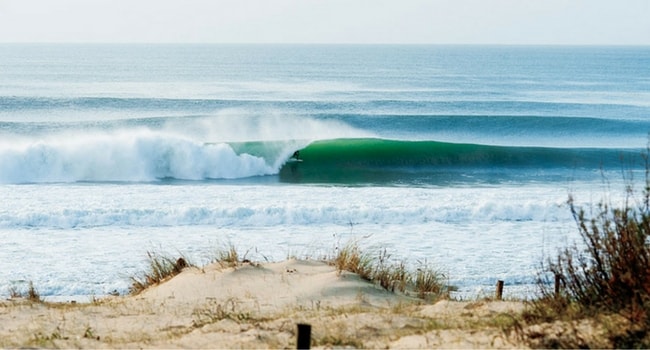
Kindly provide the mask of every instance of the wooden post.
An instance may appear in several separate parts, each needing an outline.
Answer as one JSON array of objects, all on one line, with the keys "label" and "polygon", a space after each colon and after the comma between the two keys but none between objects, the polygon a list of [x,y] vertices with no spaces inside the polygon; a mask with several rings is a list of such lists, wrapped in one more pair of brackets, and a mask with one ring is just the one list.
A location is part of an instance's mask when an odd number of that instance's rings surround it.
[{"label": "wooden post", "polygon": [[556,298],[560,296],[560,291],[561,277],[559,274],[555,274],[555,283],[554,288],[555,296]]},{"label": "wooden post", "polygon": [[298,330],[297,341],[297,349],[310,349],[311,337],[311,325],[307,324],[298,324],[297,326]]},{"label": "wooden post", "polygon": [[497,281],[496,290],[496,299],[498,300],[502,300],[503,291],[504,281],[500,280]]}]

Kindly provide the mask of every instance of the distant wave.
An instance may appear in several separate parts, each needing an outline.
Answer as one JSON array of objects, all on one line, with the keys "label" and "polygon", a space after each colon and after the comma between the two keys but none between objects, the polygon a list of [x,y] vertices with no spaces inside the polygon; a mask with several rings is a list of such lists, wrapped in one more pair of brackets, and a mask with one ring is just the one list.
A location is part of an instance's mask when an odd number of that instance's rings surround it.
[{"label": "distant wave", "polygon": [[372,97],[362,95],[324,96],[311,96],[307,98],[277,97],[272,99],[264,95],[242,96],[226,98],[173,98],[90,96],[68,97],[36,96],[0,96],[0,112],[24,112],[30,110],[63,110],[67,111],[82,110],[90,111],[105,110],[138,111],[181,111],[193,113],[210,112],[227,108],[282,109],[305,113],[323,113],[346,114],[351,113],[367,115],[396,114],[400,113],[417,116],[427,116],[433,111],[441,115],[463,115],[476,116],[484,114],[513,116],[530,115],[546,117],[562,116],[575,117],[593,117],[595,107],[599,117],[615,119],[628,118],[647,118],[647,107],[636,103],[625,103],[621,101],[605,102],[538,101],[528,99],[509,99],[445,96],[442,100],[432,96],[414,97],[407,91],[403,97],[395,99]]},{"label": "distant wave", "polygon": [[[34,109],[38,110],[61,109],[127,109],[148,110],[173,109],[177,108],[190,109],[201,109],[222,107],[228,107],[238,100],[218,99],[188,99],[166,98],[112,97],[45,97],[29,96],[25,97],[13,96],[0,96],[0,102],[3,110],[19,110]],[[244,100],[244,102],[254,102]]]}]

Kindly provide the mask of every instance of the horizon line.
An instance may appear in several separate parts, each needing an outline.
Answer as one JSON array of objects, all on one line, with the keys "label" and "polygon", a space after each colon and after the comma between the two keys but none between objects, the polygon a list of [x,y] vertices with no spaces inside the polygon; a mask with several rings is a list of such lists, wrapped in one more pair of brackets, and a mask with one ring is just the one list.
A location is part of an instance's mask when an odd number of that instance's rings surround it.
[{"label": "horizon line", "polygon": [[546,47],[649,47],[650,43],[637,43],[631,44],[627,43],[623,44],[619,43],[495,43],[439,43],[417,42],[410,43],[372,42],[368,43],[362,42],[175,42],[171,41],[167,42],[161,41],[105,41],[100,42],[90,41],[0,41],[0,45],[225,45],[231,45],[235,46],[240,45],[278,46],[282,45],[305,46],[511,46]]}]

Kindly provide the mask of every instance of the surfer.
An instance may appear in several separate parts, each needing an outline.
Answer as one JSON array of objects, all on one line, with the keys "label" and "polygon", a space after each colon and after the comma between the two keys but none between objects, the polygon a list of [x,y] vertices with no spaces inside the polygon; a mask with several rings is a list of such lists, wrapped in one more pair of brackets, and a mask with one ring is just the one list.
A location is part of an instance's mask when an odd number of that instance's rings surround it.
[{"label": "surfer", "polygon": [[294,152],[292,156],[292,158],[297,159],[295,160],[300,160],[299,155],[300,151],[299,153],[299,150],[298,150]]}]

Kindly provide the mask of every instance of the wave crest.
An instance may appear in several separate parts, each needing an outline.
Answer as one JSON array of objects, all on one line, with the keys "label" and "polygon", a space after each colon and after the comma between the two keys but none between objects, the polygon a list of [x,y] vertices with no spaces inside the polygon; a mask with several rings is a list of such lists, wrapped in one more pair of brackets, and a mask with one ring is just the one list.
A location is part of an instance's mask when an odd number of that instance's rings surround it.
[{"label": "wave crest", "polygon": [[83,136],[67,137],[63,135],[52,136],[39,141],[29,140],[0,143],[0,182],[7,183],[74,182],[85,181],[154,181],[166,178],[189,180],[242,178],[276,173],[278,169],[268,165],[265,159],[248,154],[238,154],[227,143],[207,144],[174,135],[146,130],[88,134]]}]

